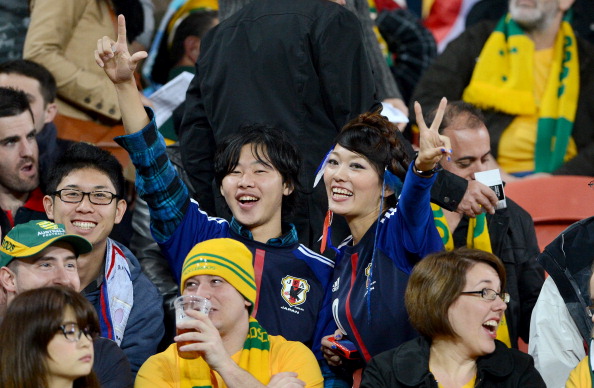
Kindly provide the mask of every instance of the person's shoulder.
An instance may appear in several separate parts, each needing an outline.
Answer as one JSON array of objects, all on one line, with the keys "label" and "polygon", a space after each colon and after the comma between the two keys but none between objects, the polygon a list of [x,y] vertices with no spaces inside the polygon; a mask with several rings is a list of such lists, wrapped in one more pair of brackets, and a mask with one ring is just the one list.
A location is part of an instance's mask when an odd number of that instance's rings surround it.
[{"label": "person's shoulder", "polygon": [[484,357],[486,362],[483,365],[488,367],[497,374],[501,375],[509,373],[510,370],[523,370],[530,367],[534,368],[534,362],[532,356],[517,349],[509,348],[503,343],[497,340],[495,342],[495,351],[492,353]]},{"label": "person's shoulder", "polygon": [[466,29],[462,33],[446,46],[446,51],[450,46],[454,48],[460,45],[465,46],[472,43],[473,47],[477,45],[483,45],[494,30],[496,26],[497,22],[489,20],[485,20],[478,23]]},{"label": "person's shoulder", "polygon": [[584,62],[589,63],[594,59],[594,44],[587,40],[579,36],[576,36],[578,51],[579,59],[583,66]]},{"label": "person's shoulder", "polygon": [[383,352],[373,357],[368,365],[372,370],[379,373],[393,376],[401,383],[406,386],[417,386],[423,381],[425,376],[428,372],[429,348],[429,343],[423,337],[418,337],[402,344],[395,348]]},{"label": "person's shoulder", "polygon": [[318,265],[326,266],[334,269],[334,261],[322,255],[315,252],[309,248],[302,244],[298,244],[297,248],[294,250],[294,254],[305,261],[313,264],[317,266]]},{"label": "person's shoulder", "polygon": [[173,343],[166,349],[163,352],[157,353],[149,357],[143,364],[139,370],[138,374],[139,376],[150,375],[155,371],[160,369],[169,367],[170,369],[174,369],[177,365],[179,356],[178,356],[176,343]]},{"label": "person's shoulder", "polygon": [[312,359],[317,363],[316,359],[311,349],[301,342],[297,341],[290,341],[279,335],[272,335],[268,334],[268,340],[270,343],[270,353],[274,355],[277,360],[289,360],[296,356],[299,356]]},{"label": "person's shoulder", "polygon": [[128,360],[123,350],[118,346],[116,342],[110,339],[101,337],[97,337],[93,342],[94,349],[96,356],[96,363],[99,362],[103,364],[110,361],[115,364],[121,367],[120,363],[124,363],[128,365],[128,368],[130,368]]}]

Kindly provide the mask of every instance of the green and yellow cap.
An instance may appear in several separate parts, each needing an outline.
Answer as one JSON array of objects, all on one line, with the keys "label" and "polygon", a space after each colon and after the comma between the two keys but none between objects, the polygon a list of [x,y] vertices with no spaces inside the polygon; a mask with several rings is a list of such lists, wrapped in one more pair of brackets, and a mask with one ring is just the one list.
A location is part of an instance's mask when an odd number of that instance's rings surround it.
[{"label": "green and yellow cap", "polygon": [[253,264],[252,262],[253,258],[252,254],[246,246],[237,240],[226,238],[213,239],[202,242],[194,246],[185,259],[182,269],[180,289],[182,293],[185,289],[185,284],[188,279],[194,276],[201,275],[212,275],[219,276],[224,279],[230,284],[252,304],[249,310],[251,311],[255,303],[256,297],[256,287]]},{"label": "green and yellow cap", "polygon": [[80,236],[72,234],[66,234],[64,225],[54,223],[50,221],[34,220],[23,224],[16,225],[4,238],[0,247],[0,267],[6,266],[14,259],[30,257],[37,254],[49,246],[59,241],[70,243],[74,249],[76,256],[90,252],[92,249],[92,244],[87,240]]}]

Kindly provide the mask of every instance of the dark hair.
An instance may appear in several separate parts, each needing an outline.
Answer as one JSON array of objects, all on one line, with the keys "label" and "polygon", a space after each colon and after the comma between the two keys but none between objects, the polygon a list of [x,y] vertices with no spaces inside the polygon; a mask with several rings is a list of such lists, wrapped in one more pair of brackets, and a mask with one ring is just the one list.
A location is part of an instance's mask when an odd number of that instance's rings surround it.
[{"label": "dark hair", "polygon": [[184,42],[188,36],[195,36],[202,39],[205,34],[213,27],[215,20],[218,16],[218,12],[213,10],[203,9],[197,9],[176,21],[177,26],[172,29],[170,33],[174,37],[165,36],[161,41],[151,74],[154,81],[164,85],[168,80],[170,70],[176,65],[183,56],[185,51]]},{"label": "dark hair", "polygon": [[184,41],[189,36],[194,36],[201,39],[212,27],[218,15],[217,11],[209,10],[196,10],[185,17],[178,26],[171,31],[174,35],[171,45],[170,54],[170,60],[173,65],[180,60],[184,53]]},{"label": "dark hair", "polygon": [[50,171],[46,186],[46,192],[51,193],[56,191],[59,184],[64,178],[73,171],[88,168],[95,169],[107,175],[114,186],[117,195],[121,198],[125,198],[125,183],[121,165],[118,161],[112,154],[89,143],[80,142],[72,144],[56,162],[54,166]]},{"label": "dark hair", "polygon": [[[365,157],[371,164],[379,176],[380,182],[383,182],[385,168],[404,181],[407,170],[413,158],[413,152],[411,146],[403,137],[397,127],[378,112],[362,113],[345,125],[335,139],[335,143],[350,151]],[[387,200],[387,204],[390,208],[396,204],[396,198],[391,195]]]},{"label": "dark hair", "polygon": [[[443,134],[444,129],[458,123],[463,125],[468,128],[474,129],[485,125],[485,119],[482,111],[473,105],[463,101],[452,101],[447,104],[442,121],[438,130],[439,134]],[[433,122],[437,112],[437,108],[430,111],[426,118],[426,122],[429,123]]]},{"label": "dark hair", "polygon": [[27,95],[23,91],[8,87],[0,87],[0,118],[18,116],[25,112],[29,112],[31,116],[32,120],[34,120],[33,112],[32,113]]},{"label": "dark hair", "polygon": [[[100,331],[96,312],[92,305],[81,295],[72,289],[60,286],[42,288],[26,291],[18,295],[7,308],[6,314],[0,326],[0,366],[0,385],[4,388],[44,388],[48,387],[47,376],[48,372],[46,360],[49,356],[47,346],[57,333],[61,335],[59,328],[63,321],[66,309],[69,305],[74,311],[76,322],[80,328],[87,328],[94,333]],[[74,381],[74,387],[80,387],[99,388],[99,384],[93,370],[90,375],[81,377]]]},{"label": "dark hair", "polygon": [[56,82],[54,76],[44,67],[32,61],[23,59],[18,59],[0,63],[0,74],[15,74],[38,80],[40,87],[40,92],[44,100],[44,106],[55,101],[57,90]]},{"label": "dark hair", "polygon": [[446,337],[457,337],[448,318],[448,310],[463,290],[466,284],[466,275],[471,268],[478,263],[483,263],[488,265],[496,271],[501,282],[501,290],[505,290],[506,278],[504,265],[499,258],[491,253],[474,249],[461,248],[451,251],[445,251],[429,255],[420,261],[413,269],[405,293],[405,305],[408,312],[411,325],[422,335],[431,339],[439,336]]},{"label": "dark hair", "polygon": [[294,209],[299,197],[299,193],[302,189],[299,179],[299,173],[301,165],[301,158],[297,148],[282,129],[262,124],[252,124],[241,127],[239,132],[226,137],[218,147],[214,160],[215,183],[220,187],[224,178],[235,169],[238,163],[242,147],[249,144],[255,158],[260,162],[277,170],[282,177],[285,184],[293,189],[291,194],[283,197],[282,207],[281,211],[283,218],[291,214]]}]

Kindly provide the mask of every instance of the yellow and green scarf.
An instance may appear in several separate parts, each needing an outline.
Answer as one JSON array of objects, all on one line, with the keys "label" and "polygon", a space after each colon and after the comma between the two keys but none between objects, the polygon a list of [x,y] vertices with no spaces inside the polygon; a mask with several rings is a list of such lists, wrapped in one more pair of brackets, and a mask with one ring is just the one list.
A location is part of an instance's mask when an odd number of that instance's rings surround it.
[{"label": "yellow and green scarf", "polygon": [[[248,335],[241,352],[238,365],[243,369],[247,371],[260,382],[265,385],[269,383],[271,377],[270,372],[270,344],[267,331],[252,317],[250,317]],[[203,358],[193,359],[180,359],[179,360],[181,388],[211,388],[216,385],[216,378],[213,372]]]},{"label": "yellow and green scarf", "polygon": [[576,112],[579,93],[579,65],[576,38],[569,22],[570,12],[564,16],[555,44],[551,68],[541,103],[538,107],[533,92],[534,47],[534,43],[512,19],[509,14],[501,19],[483,47],[468,86],[463,93],[463,100],[484,109],[493,109],[512,115],[533,115],[538,114],[537,135],[535,147],[535,172],[552,172],[563,163],[571,135]]},{"label": "yellow and green scarf", "polygon": [[[482,213],[474,218],[469,218],[469,221],[466,247],[480,250],[492,253],[491,243],[486,220],[486,214]],[[455,248],[452,235],[446,218],[442,208],[435,204],[431,203],[431,207],[433,212],[434,222],[439,233],[446,250],[451,252]],[[497,330],[497,339],[504,343],[511,348],[511,341],[505,315],[503,315]]]}]

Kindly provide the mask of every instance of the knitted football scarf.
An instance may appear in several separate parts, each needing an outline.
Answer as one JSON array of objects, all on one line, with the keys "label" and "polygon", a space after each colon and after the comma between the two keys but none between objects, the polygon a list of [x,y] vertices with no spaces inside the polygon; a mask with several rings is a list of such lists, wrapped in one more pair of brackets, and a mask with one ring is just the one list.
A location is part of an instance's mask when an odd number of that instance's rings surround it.
[{"label": "knitted football scarf", "polygon": [[[247,371],[255,378],[263,384],[268,384],[271,378],[270,371],[270,344],[267,332],[253,317],[250,317],[248,335],[241,352],[238,365],[243,369]],[[214,373],[210,368],[203,358],[193,359],[186,359],[178,358],[180,370],[180,388],[211,388],[216,385],[216,379]],[[218,388],[227,387],[224,383],[223,386]]]},{"label": "knitted football scarf", "polygon": [[[469,221],[466,247],[480,250],[492,253],[491,243],[486,221],[486,214],[482,213],[473,218],[469,218]],[[443,211],[441,207],[435,204],[431,203],[435,225],[442,239],[444,246],[447,251],[451,251],[455,248],[452,234]],[[497,330],[497,339],[504,343],[509,347],[512,347],[505,315],[503,315]]]},{"label": "knitted football scarf", "polygon": [[130,313],[134,303],[133,284],[128,263],[121,249],[110,239],[108,239],[106,252],[104,281],[101,286],[100,295],[100,308],[99,319],[101,336],[107,338],[114,340],[119,346],[121,344]]},{"label": "knitted football scarf", "polygon": [[509,14],[499,21],[495,29],[486,42],[480,54],[470,82],[463,94],[463,100],[484,109],[492,109],[513,115],[531,115],[538,114],[537,135],[535,149],[535,172],[552,172],[563,163],[571,135],[576,112],[579,93],[579,66],[576,39],[571,26],[568,21],[570,15],[566,14],[562,22],[554,47],[553,59],[540,106],[536,104],[533,92],[534,76],[534,43],[511,18]]}]

